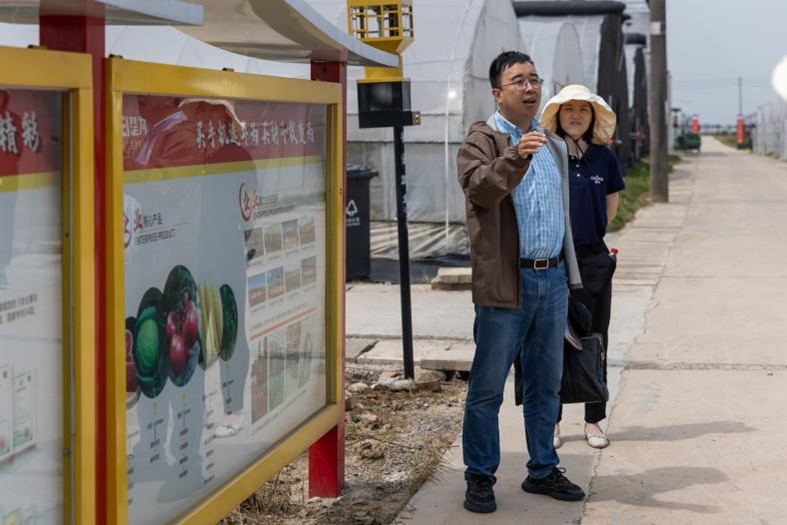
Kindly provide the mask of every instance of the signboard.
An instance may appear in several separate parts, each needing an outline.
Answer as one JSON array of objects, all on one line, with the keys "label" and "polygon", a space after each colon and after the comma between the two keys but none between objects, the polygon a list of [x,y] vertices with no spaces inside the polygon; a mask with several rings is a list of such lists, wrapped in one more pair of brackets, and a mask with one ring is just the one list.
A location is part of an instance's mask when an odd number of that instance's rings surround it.
[{"label": "signboard", "polygon": [[[332,170],[330,106],[323,101],[261,101],[212,93],[158,94],[153,86],[144,95],[118,89],[119,114],[114,115],[120,135],[114,142],[122,152],[113,165],[121,169],[122,207],[118,227],[122,232],[122,345],[113,351],[115,363],[123,368],[124,447],[117,443],[125,462],[118,504],[126,508],[129,523],[161,523],[184,517],[224,490],[240,500],[246,496],[232,491],[233,483],[306,424],[336,403],[331,389],[336,362],[331,360],[327,314],[330,258],[335,251],[329,241],[330,174]],[[116,70],[127,67],[170,68],[115,61]],[[181,73],[191,71],[197,80],[203,71],[171,67]]]},{"label": "signboard", "polygon": [[0,348],[0,510],[0,523],[15,515],[45,522],[57,522],[63,511],[63,414],[61,403],[63,389],[62,366],[62,247],[61,242],[62,192],[60,166],[62,104],[60,93],[25,90],[0,89]]},{"label": "signboard", "polygon": [[[0,60],[12,71],[48,71],[46,86],[31,78],[0,78],[0,523],[58,523],[91,520],[84,503],[92,504],[93,473],[72,477],[72,473],[95,464],[82,456],[85,434],[93,429],[81,423],[95,418],[91,404],[83,404],[85,390],[75,384],[86,370],[77,368],[87,362],[93,375],[92,360],[83,358],[93,351],[83,336],[93,328],[92,320],[85,323],[85,314],[91,314],[92,298],[74,299],[86,273],[85,260],[92,264],[92,220],[84,221],[93,210],[85,205],[86,188],[92,190],[92,168],[84,169],[84,152],[76,152],[81,143],[77,136],[65,133],[67,123],[75,131],[81,124],[90,125],[83,103],[90,98],[90,58],[81,55],[0,48]],[[85,247],[84,258],[78,262],[70,261],[70,253],[79,246]],[[82,204],[83,212],[74,214],[68,203]],[[80,244],[84,232],[91,238],[85,245]],[[85,187],[79,182],[80,176],[90,180]],[[64,122],[66,113],[73,116],[69,123]],[[66,165],[74,166],[74,171],[63,170]],[[83,350],[74,352],[77,343]]]}]

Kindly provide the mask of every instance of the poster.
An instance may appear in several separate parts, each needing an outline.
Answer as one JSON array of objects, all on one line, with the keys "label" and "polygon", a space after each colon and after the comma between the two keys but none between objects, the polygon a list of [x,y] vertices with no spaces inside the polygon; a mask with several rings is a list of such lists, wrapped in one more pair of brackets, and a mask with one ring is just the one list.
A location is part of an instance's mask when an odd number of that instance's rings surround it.
[{"label": "poster", "polygon": [[0,89],[0,350],[0,497],[0,523],[59,523],[63,521],[63,420],[62,217],[61,151],[63,147],[62,126],[62,94],[50,91]]},{"label": "poster", "polygon": [[123,99],[122,125],[124,162],[123,230],[125,281],[125,339],[128,505],[130,523],[161,523],[183,514],[265,454],[273,445],[326,406],[325,333],[326,105],[127,95]]}]

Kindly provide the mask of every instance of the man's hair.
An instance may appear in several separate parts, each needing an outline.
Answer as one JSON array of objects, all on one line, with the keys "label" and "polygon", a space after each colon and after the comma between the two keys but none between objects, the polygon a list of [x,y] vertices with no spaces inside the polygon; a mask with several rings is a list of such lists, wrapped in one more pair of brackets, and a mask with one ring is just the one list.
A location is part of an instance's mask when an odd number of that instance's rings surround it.
[{"label": "man's hair", "polygon": [[[595,124],[595,110],[592,104],[589,104],[591,111],[592,117],[588,128],[581,138],[585,140],[588,144],[592,143],[593,131]],[[567,134],[560,124],[560,111],[562,108],[562,103],[556,117],[556,134],[561,137],[565,139]]]},{"label": "man's hair", "polygon": [[515,64],[522,63],[530,63],[535,65],[531,57],[527,54],[517,51],[504,51],[497,56],[491,63],[489,71],[489,78],[492,88],[501,89],[500,78],[503,71]]}]

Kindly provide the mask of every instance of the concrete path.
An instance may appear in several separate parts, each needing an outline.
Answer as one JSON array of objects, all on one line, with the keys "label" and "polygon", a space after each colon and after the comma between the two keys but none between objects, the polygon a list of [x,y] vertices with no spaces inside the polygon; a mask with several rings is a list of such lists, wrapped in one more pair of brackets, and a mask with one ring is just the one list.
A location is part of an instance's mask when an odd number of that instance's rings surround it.
[{"label": "concrete path", "polygon": [[674,523],[710,524],[787,523],[787,353],[787,267],[787,164],[731,150],[704,136],[703,152],[697,156],[688,156],[677,177],[681,180],[668,205],[653,207],[625,233],[635,239],[646,232],[664,241],[673,236],[648,314],[645,332],[627,352],[627,370],[623,373],[622,390],[611,417],[610,434],[615,443],[602,456],[592,481],[591,496],[585,508],[582,524],[651,524]]},{"label": "concrete path", "polygon": [[[770,524],[787,523],[787,352],[787,252],[787,164],[734,151],[705,136],[701,155],[687,155],[671,178],[669,204],[658,204],[640,211],[635,221],[607,243],[621,248],[613,298],[609,372],[612,401],[608,432],[613,444],[602,452],[588,448],[581,434],[582,407],[568,406],[562,427],[566,443],[558,452],[570,478],[588,490],[589,498],[584,503],[565,503],[521,492],[526,458],[521,413],[507,398],[500,413],[502,458],[496,489],[498,512],[485,516],[468,513],[461,507],[464,487],[460,445],[446,453],[447,470],[417,493],[400,519],[413,525],[464,524]],[[426,342],[470,347],[473,312],[469,292],[432,292],[423,287],[413,291],[413,315],[416,346]],[[381,337],[395,347],[399,333],[398,287],[352,287],[347,294],[347,333],[352,338]]]}]

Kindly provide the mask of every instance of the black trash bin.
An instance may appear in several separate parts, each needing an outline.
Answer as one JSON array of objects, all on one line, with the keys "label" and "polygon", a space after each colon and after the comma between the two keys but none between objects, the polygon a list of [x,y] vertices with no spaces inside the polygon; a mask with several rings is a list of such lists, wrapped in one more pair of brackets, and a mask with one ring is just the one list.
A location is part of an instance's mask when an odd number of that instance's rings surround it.
[{"label": "black trash bin", "polygon": [[346,277],[348,281],[356,279],[368,279],[371,272],[370,241],[370,179],[379,174],[365,166],[347,165],[346,212]]}]

